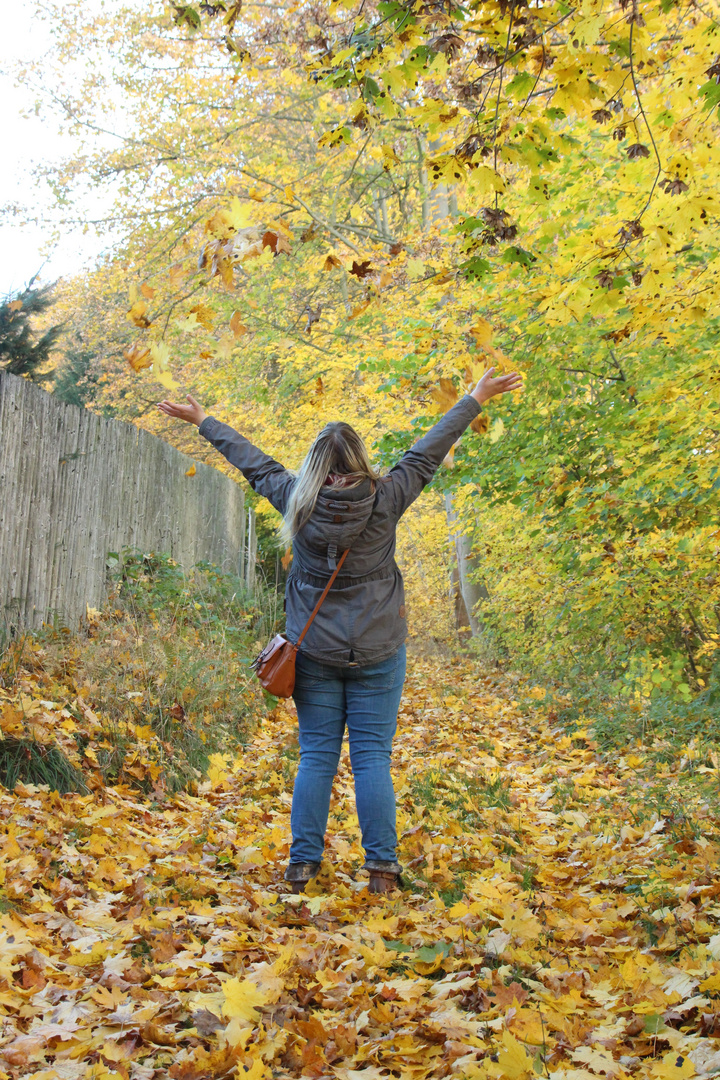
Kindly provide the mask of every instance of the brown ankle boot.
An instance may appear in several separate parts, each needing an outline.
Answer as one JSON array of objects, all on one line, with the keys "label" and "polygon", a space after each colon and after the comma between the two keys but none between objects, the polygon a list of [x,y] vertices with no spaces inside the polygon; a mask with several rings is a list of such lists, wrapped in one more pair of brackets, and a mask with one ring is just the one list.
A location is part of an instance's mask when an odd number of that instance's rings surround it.
[{"label": "brown ankle boot", "polygon": [[320,869],[320,862],[316,863],[290,863],[287,868],[284,875],[284,879],[290,883],[293,894],[298,894],[303,892],[310,879],[315,877]]},{"label": "brown ankle boot", "polygon": [[399,887],[399,875],[393,871],[369,870],[369,884],[368,888],[371,893],[388,893]]}]

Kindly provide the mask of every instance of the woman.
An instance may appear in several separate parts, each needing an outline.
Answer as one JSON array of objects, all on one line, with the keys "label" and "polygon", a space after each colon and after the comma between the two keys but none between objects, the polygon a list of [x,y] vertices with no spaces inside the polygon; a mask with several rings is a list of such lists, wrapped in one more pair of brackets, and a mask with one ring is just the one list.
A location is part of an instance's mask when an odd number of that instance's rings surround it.
[{"label": "woman", "polygon": [[406,628],[403,580],[394,560],[397,522],[435,473],[445,456],[490,397],[521,388],[521,377],[516,373],[495,377],[491,367],[472,392],[464,397],[383,477],[373,469],[361,438],[347,423],[330,422],[316,438],[296,476],[227,425],[206,414],[198,402],[187,394],[188,405],[162,401],[158,406],[165,414],[197,425],[201,434],[242,472],[257,493],[267,498],[284,517],[284,532],[294,551],[286,591],[287,637],[296,642],[342,553],[350,549],[340,572],[297,654],[295,696],[298,716],[301,757],[293,794],[291,819],[292,843],[286,877],[297,894],[317,874],[322,858],[332,785],[340,756],[343,734],[347,725],[358,815],[372,892],[388,892],[399,883],[395,801],[390,771],[390,754],[405,675]]}]

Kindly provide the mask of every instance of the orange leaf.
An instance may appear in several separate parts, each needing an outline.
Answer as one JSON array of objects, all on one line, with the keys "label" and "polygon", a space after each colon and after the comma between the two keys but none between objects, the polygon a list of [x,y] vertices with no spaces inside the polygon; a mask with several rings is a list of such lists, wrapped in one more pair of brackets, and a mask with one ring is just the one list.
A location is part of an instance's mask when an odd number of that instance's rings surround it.
[{"label": "orange leaf", "polygon": [[138,372],[152,365],[153,359],[149,348],[137,343],[136,343],[124,352],[124,357],[134,371]]},{"label": "orange leaf", "polygon": [[243,322],[241,313],[239,311],[235,311],[230,320],[230,328],[235,337],[237,338],[248,332],[247,331],[247,327]]},{"label": "orange leaf", "polygon": [[458,393],[452,381],[445,378],[441,378],[437,387],[433,387],[430,391],[431,396],[444,411],[448,411],[458,401]]}]

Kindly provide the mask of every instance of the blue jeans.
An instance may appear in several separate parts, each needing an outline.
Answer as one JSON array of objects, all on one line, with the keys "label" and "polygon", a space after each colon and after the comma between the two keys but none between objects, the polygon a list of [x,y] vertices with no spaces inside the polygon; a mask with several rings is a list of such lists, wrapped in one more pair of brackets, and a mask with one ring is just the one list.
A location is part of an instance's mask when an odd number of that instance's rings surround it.
[{"label": "blue jeans", "polygon": [[344,730],[347,725],[358,816],[368,869],[395,868],[397,843],[395,798],[390,772],[390,755],[405,676],[406,652],[404,644],[395,654],[375,664],[355,667],[333,667],[298,653],[294,695],[299,721],[300,762],[293,793],[291,825],[293,839],[290,854],[291,864],[316,864],[322,859],[332,786],[340,756]]}]

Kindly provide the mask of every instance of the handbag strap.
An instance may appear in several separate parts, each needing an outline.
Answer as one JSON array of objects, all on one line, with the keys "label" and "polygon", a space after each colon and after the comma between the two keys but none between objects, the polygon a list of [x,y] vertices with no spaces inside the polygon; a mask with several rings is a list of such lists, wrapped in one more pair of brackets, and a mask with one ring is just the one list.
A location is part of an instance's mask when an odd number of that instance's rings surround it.
[{"label": "handbag strap", "polygon": [[323,591],[296,644],[294,648],[298,649],[303,639],[306,634],[324,601],[342,566],[345,559],[348,554],[350,549],[349,548],[344,551]]}]

